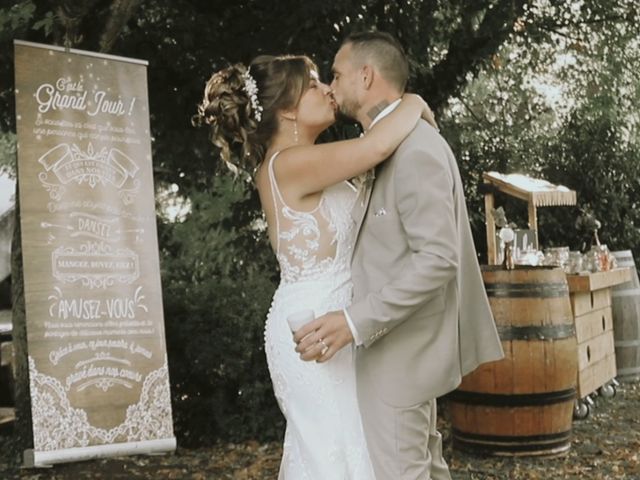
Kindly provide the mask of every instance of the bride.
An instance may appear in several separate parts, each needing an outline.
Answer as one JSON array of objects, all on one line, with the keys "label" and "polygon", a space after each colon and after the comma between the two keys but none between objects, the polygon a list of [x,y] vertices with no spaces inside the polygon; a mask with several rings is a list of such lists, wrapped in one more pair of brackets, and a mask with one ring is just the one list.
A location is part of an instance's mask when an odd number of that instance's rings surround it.
[{"label": "bride", "polygon": [[[289,480],[362,480],[375,479],[366,446],[357,402],[353,350],[345,347],[326,363],[303,362],[298,356],[287,318],[309,308],[315,316],[347,307],[352,295],[350,272],[351,251],[355,241],[355,222],[349,213],[363,191],[346,180],[363,175],[388,157],[415,126],[420,117],[432,122],[432,113],[424,101],[416,95],[405,95],[398,108],[360,138],[322,144],[314,144],[320,133],[334,123],[337,107],[330,88],[319,80],[317,68],[306,56],[259,56],[249,66],[235,65],[215,73],[207,83],[194,123],[209,125],[212,142],[221,149],[221,157],[233,171],[244,170],[252,174],[267,221],[269,239],[280,266],[281,281],[274,295],[265,326],[265,350],[275,395],[287,423],[279,478]],[[310,348],[321,351],[324,347],[321,341]]]}]

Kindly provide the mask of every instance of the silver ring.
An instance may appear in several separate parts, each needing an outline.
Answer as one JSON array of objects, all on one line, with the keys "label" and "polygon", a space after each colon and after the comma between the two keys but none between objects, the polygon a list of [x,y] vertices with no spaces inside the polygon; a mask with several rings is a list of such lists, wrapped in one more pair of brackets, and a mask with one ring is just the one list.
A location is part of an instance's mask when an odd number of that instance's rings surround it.
[{"label": "silver ring", "polygon": [[329,347],[322,338],[317,342],[320,343],[323,347],[320,353],[322,354],[320,355],[325,355],[325,354],[329,349]]}]

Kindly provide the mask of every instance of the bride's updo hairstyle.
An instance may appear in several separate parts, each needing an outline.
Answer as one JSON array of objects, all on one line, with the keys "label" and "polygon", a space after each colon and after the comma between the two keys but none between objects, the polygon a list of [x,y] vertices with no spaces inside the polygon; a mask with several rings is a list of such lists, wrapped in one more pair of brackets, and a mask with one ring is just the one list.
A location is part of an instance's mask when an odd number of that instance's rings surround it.
[{"label": "bride's updo hairstyle", "polygon": [[311,71],[318,69],[307,56],[263,56],[256,57],[248,68],[241,64],[232,65],[213,74],[206,84],[202,101],[198,106],[198,111],[191,121],[195,126],[208,125],[210,129],[210,138],[213,144],[220,148],[220,155],[230,169],[236,173],[241,169],[252,175],[263,159],[270,141],[278,130],[278,112],[295,108],[310,82]]}]

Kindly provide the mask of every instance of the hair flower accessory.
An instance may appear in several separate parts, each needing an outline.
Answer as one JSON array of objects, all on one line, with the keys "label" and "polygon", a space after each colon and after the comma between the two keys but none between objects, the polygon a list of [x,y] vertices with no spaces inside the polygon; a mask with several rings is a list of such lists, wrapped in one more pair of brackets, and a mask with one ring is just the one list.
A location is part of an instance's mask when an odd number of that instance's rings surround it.
[{"label": "hair flower accessory", "polygon": [[242,75],[244,82],[244,90],[247,94],[250,100],[254,118],[256,121],[260,123],[263,109],[259,103],[257,95],[258,93],[258,88],[255,80],[247,69]]}]

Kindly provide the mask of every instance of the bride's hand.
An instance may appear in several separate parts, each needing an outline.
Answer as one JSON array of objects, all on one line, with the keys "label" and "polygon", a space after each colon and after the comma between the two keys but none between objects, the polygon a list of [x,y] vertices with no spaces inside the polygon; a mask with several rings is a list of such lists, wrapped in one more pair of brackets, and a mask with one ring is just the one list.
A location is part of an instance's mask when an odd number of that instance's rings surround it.
[{"label": "bride's hand", "polygon": [[416,94],[406,93],[402,98],[413,102],[417,102],[422,105],[422,111],[421,118],[426,121],[431,125],[437,130],[439,130],[435,117],[433,112],[429,106],[422,98],[422,97]]},{"label": "bride's hand", "polygon": [[297,345],[295,350],[300,354],[300,358],[305,361],[315,361],[319,363],[323,363],[329,360],[340,350],[347,345],[353,342],[353,336],[343,311],[336,311],[327,313],[306,324],[294,333],[294,340]]}]

